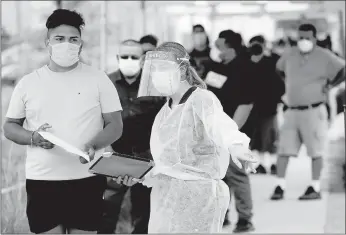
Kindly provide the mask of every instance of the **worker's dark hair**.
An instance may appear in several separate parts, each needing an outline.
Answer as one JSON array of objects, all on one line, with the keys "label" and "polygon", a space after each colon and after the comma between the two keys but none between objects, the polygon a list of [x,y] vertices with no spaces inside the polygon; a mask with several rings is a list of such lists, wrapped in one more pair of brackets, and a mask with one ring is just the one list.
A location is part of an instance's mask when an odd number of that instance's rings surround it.
[{"label": "worker's dark hair", "polygon": [[158,40],[156,36],[152,35],[146,35],[142,37],[139,42],[140,42],[140,44],[148,43],[156,47],[158,42]]},{"label": "worker's dark hair", "polygon": [[313,36],[316,38],[317,33],[317,29],[316,28],[313,24],[307,23],[305,24],[301,24],[298,29],[299,31],[303,31],[306,32],[311,31],[313,32]]},{"label": "worker's dark hair", "polygon": [[85,25],[85,22],[81,14],[80,14],[75,11],[73,11],[65,9],[57,9],[49,16],[46,22],[46,27],[48,30],[53,29],[60,26],[61,25],[68,25],[76,28],[79,32],[81,35],[81,31]]}]

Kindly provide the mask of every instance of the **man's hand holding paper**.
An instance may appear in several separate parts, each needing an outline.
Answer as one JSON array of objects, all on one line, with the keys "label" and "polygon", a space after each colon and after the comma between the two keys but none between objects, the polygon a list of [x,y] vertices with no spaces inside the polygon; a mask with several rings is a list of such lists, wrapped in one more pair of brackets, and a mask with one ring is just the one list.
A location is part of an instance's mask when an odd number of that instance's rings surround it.
[{"label": "man's hand holding paper", "polygon": [[47,140],[42,137],[39,133],[39,132],[44,131],[46,131],[46,129],[53,127],[47,123],[46,123],[41,126],[35,131],[32,134],[31,144],[34,146],[40,147],[46,149],[52,149],[54,146],[54,144]]}]

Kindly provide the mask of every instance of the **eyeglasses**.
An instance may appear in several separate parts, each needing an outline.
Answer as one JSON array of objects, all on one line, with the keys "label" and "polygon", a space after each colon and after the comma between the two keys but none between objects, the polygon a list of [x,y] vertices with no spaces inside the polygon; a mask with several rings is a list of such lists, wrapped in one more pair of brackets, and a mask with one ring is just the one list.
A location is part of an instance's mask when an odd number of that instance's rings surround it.
[{"label": "eyeglasses", "polygon": [[132,56],[125,55],[120,56],[121,59],[127,59],[131,58],[133,60],[139,60],[140,58],[141,57],[130,55]]}]

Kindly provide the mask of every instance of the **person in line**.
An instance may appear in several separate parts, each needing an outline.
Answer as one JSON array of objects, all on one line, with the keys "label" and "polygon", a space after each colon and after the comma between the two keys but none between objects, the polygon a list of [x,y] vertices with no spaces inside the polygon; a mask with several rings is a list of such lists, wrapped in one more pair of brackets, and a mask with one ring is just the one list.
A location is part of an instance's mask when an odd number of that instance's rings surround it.
[{"label": "person in line", "polygon": [[[254,133],[255,128],[254,115],[250,116],[255,100],[256,88],[252,85],[255,81],[248,72],[251,65],[247,50],[243,45],[243,41],[241,35],[231,30],[225,30],[220,33],[215,43],[217,48],[220,52],[216,57],[220,57],[221,63],[215,62],[209,62],[205,65],[212,71],[227,77],[227,79],[221,87],[217,87],[209,86],[208,89],[212,91],[219,99],[224,108],[226,114],[233,118],[242,132],[251,137]],[[245,170],[237,168],[231,160],[225,179],[224,179],[230,189],[234,193],[236,205],[236,209],[238,213],[238,222],[233,232],[246,232],[253,231],[254,227],[251,220],[253,215],[252,211],[253,207],[249,176]],[[230,224],[227,213],[224,223],[225,227]]]},{"label": "person in line", "polygon": [[281,101],[281,97],[285,92],[285,86],[283,81],[276,72],[274,60],[272,57],[264,54],[266,42],[263,36],[258,35],[249,40],[250,45],[249,49],[251,62],[251,69],[249,69],[252,77],[257,79],[253,84],[256,88],[259,91],[252,111],[256,118],[255,131],[254,136],[252,136],[251,148],[259,154],[260,164],[256,169],[256,172],[260,174],[267,174],[267,163],[270,163],[270,170],[272,174],[276,174],[276,166],[274,162],[276,151],[277,132],[278,127],[276,118],[277,114],[278,105]]},{"label": "person in line", "polygon": [[104,148],[119,139],[122,134],[121,106],[117,91],[105,73],[78,61],[83,46],[82,33],[84,21],[81,15],[77,12],[64,9],[57,9],[46,20],[47,34],[46,43],[50,58],[48,64],[23,77],[18,83],[13,92],[7,114],[7,119],[4,125],[4,131],[6,138],[18,144],[27,146],[26,171],[27,215],[31,233],[52,233],[56,234],[77,233],[95,233],[100,224],[102,215],[103,195],[106,185],[106,178],[88,173],[89,164],[81,164],[79,157],[66,151],[46,140],[40,135],[38,131],[46,131],[85,151],[91,159],[100,156]]},{"label": "person in line", "polygon": [[325,104],[327,100],[326,95],[329,87],[333,87],[345,80],[345,61],[330,51],[322,48],[316,45],[316,28],[311,24],[301,24],[298,30],[299,36],[298,46],[285,53],[279,60],[277,64],[278,71],[284,74],[286,86],[286,95],[287,109],[284,113],[284,122],[280,130],[279,141],[277,169],[277,174],[278,180],[274,192],[271,197],[272,200],[280,200],[284,198],[285,186],[285,179],[286,171],[290,157],[297,155],[303,142],[307,149],[307,154],[312,158],[312,182],[303,195],[299,197],[299,200],[315,200],[321,198],[320,189],[320,177],[323,160],[325,140],[328,128],[328,117]]},{"label": "person in line", "polygon": [[149,224],[149,233],[213,233],[222,231],[222,224],[229,202],[229,190],[227,186],[221,179],[225,176],[231,153],[232,159],[238,167],[242,167],[238,158],[247,161],[253,159],[248,146],[250,139],[238,130],[237,124],[228,116],[224,113],[221,104],[212,92],[205,90],[206,86],[194,69],[190,66],[188,53],[182,45],[172,42],[162,43],[153,53],[146,56],[149,67],[145,63],[143,74],[148,75],[143,78],[142,96],[154,95],[151,90],[145,92],[146,88],[153,88],[157,95],[166,96],[168,100],[156,116],[152,129],[150,144],[155,166],[146,176],[142,184],[152,187],[151,200],[151,212]]},{"label": "person in line", "polygon": [[156,36],[152,35],[145,35],[139,41],[142,46],[144,56],[148,51],[153,51],[157,46],[158,40]]},{"label": "person in line", "polygon": [[197,72],[199,76],[203,79],[205,79],[209,71],[208,71],[207,67],[203,66],[205,61],[210,61],[211,59],[210,55],[211,51],[211,49],[209,45],[210,44],[208,35],[207,35],[203,26],[199,24],[193,26],[192,30],[193,46],[193,50],[189,53],[190,57],[190,62],[193,67]]},{"label": "person in line", "polygon": [[[109,78],[117,89],[123,110],[122,114],[123,122],[123,134],[121,138],[112,144],[113,150],[120,153],[137,156],[144,158],[151,159],[150,148],[149,144],[151,129],[155,116],[164,103],[155,97],[143,97],[137,98],[142,70],[140,63],[143,52],[141,44],[137,41],[132,39],[128,39],[120,43],[118,58],[119,64],[119,70],[109,75]],[[122,187],[113,180],[108,178],[108,187],[105,193],[105,211],[102,225],[98,232],[100,234],[108,234],[115,233],[123,200],[128,188]],[[150,211],[150,195],[151,189],[139,184],[131,188],[131,219],[134,227],[133,234],[144,234],[148,233],[148,226]]]}]

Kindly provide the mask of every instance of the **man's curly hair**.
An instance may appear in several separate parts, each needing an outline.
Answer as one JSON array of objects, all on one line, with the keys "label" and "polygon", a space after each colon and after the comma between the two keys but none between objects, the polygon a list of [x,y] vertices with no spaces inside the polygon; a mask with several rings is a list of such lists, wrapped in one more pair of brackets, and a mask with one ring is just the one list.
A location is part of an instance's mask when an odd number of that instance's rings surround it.
[{"label": "man's curly hair", "polygon": [[53,29],[60,26],[61,25],[68,25],[76,28],[79,32],[81,35],[81,31],[85,25],[85,22],[81,14],[80,14],[75,11],[73,11],[65,9],[57,9],[49,16],[46,22],[46,27],[48,30]]}]

